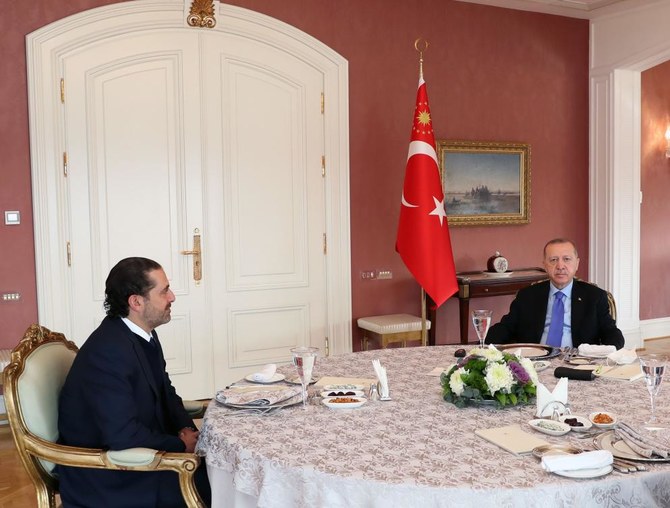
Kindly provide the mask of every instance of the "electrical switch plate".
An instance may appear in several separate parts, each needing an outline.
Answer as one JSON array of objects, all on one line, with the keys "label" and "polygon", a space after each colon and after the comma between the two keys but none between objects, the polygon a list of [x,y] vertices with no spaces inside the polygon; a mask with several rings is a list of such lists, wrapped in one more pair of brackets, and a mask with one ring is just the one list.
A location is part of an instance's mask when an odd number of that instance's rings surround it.
[{"label": "electrical switch plate", "polygon": [[390,270],[379,270],[377,273],[377,279],[392,279],[392,271]]},{"label": "electrical switch plate", "polygon": [[19,225],[20,223],[20,212],[18,211],[5,211],[5,224],[8,225]]},{"label": "electrical switch plate", "polygon": [[2,301],[6,302],[13,301],[19,301],[21,296],[19,292],[14,292],[12,293],[3,293],[2,296]]},{"label": "electrical switch plate", "polygon": [[368,280],[375,279],[376,277],[376,272],[373,270],[367,270],[365,271],[361,271],[361,278],[364,279]]}]

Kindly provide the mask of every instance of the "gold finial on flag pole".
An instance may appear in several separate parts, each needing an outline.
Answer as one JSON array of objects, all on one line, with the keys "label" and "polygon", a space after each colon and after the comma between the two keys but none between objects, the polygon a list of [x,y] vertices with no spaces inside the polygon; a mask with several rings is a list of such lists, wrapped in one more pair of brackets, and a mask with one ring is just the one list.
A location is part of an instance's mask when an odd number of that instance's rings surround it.
[{"label": "gold finial on flag pole", "polygon": [[[423,52],[426,51],[429,45],[428,41],[422,38],[416,38],[414,45],[415,49],[419,52],[420,56],[420,61],[419,59],[420,67],[420,78],[423,79]],[[422,49],[419,48],[422,47]]]}]

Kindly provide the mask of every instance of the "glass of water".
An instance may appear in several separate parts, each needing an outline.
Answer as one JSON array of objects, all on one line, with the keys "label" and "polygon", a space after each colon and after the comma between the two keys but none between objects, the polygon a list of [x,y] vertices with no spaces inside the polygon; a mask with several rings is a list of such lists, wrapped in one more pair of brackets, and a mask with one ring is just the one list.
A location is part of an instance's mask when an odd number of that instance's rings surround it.
[{"label": "glass of water", "polygon": [[650,418],[644,423],[652,426],[656,425],[658,421],[655,414],[655,399],[659,392],[663,379],[665,370],[668,360],[667,356],[656,354],[645,354],[639,356],[639,360],[646,384],[647,389],[650,395],[651,411]]},{"label": "glass of water", "polygon": [[471,314],[473,325],[475,329],[480,343],[480,347],[484,348],[484,342],[491,323],[492,315],[493,310],[473,310]]}]

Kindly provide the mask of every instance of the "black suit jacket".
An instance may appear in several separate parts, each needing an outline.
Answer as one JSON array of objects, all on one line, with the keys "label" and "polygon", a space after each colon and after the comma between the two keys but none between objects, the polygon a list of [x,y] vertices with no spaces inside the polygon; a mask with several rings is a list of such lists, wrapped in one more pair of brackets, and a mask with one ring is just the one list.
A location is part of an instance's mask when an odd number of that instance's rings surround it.
[{"label": "black suit jacket", "polygon": [[[174,452],[183,452],[186,447],[176,434],[181,428],[193,426],[193,422],[184,409],[181,398],[177,395],[165,370],[165,361],[159,344],[159,351],[163,377],[162,388],[158,386],[140,341],[144,339],[133,333],[120,318],[107,317],[85,342],[76,356],[60,395],[58,424],[61,443],[68,445],[116,450],[137,447],[144,447]],[[59,466],[60,488],[64,506],[111,507],[125,508],[158,506],[158,492],[178,477],[172,472],[134,472],[65,467]],[[177,486],[177,504],[182,503]]]},{"label": "black suit jacket", "polygon": [[[625,342],[623,335],[610,315],[606,292],[592,284],[574,279],[572,291],[571,318],[572,339],[574,348],[584,343],[593,344],[614,345],[619,349],[623,347]],[[544,281],[520,290],[511,305],[509,313],[504,316],[501,321],[490,328],[486,339],[486,343],[539,343],[543,334],[549,296],[550,282]]]}]

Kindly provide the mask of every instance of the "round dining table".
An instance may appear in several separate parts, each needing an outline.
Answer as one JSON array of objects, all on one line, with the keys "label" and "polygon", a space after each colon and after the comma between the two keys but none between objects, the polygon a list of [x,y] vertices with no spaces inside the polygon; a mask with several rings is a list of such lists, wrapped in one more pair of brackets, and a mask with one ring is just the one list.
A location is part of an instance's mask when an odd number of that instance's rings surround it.
[{"label": "round dining table", "polygon": [[[317,359],[313,377],[376,378],[372,360],[378,359],[387,372],[391,401],[371,401],[356,409],[332,409],[322,404],[316,395],[305,409],[299,404],[263,414],[251,414],[211,401],[204,418],[197,450],[206,462],[212,488],[213,507],[307,507],[311,508],[394,507],[409,508],[454,507],[670,507],[670,462],[644,461],[647,470],[627,473],[615,471],[595,478],[570,478],[546,472],[532,453],[514,454],[478,436],[474,431],[518,424],[522,430],[551,444],[571,446],[586,450],[594,450],[594,435],[572,431],[562,436],[541,435],[527,423],[535,418],[536,404],[500,408],[483,405],[460,408],[443,400],[439,372],[454,364],[457,346],[431,346],[364,351]],[[604,410],[634,427],[639,427],[650,414],[649,396],[643,379],[625,380],[598,378],[591,381],[568,381],[568,407],[575,416]],[[539,380],[550,391],[556,386],[555,368],[566,364],[557,356],[538,374]],[[662,388],[657,400],[657,417],[670,428],[670,408],[666,394]],[[282,365],[277,370],[288,378],[296,376],[293,365]]]}]

